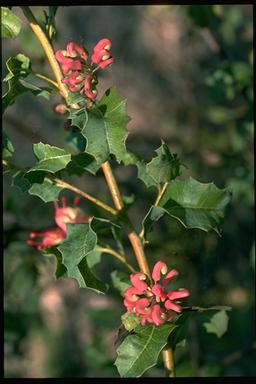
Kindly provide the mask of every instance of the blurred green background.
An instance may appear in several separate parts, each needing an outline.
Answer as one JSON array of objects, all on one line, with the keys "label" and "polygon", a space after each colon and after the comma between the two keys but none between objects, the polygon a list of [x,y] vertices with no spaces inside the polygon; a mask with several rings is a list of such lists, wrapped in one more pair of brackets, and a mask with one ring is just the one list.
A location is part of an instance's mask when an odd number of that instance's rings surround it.
[{"label": "blurred green background", "polygon": [[[128,147],[150,160],[160,143],[160,137],[167,141],[171,152],[176,152],[188,167],[184,175],[190,175],[202,182],[214,182],[220,188],[228,187],[234,195],[226,213],[222,237],[197,230],[186,230],[178,222],[166,217],[156,224],[149,237],[150,243],[146,248],[151,267],[157,259],[164,259],[170,267],[177,267],[181,272],[179,284],[191,290],[190,304],[205,306],[218,305],[231,305],[228,330],[221,339],[207,333],[199,316],[190,321],[186,345],[176,349],[177,376],[255,376],[255,299],[254,295],[255,255],[254,245],[253,130],[252,106],[253,102],[252,5],[155,5],[151,6],[77,6],[59,7],[56,18],[57,34],[54,43],[55,49],[64,49],[68,41],[73,40],[84,44],[89,51],[100,38],[107,37],[113,41],[112,52],[116,62],[112,67],[102,72],[98,87],[100,96],[109,86],[115,86],[122,97],[127,98],[127,110],[132,119],[128,126],[130,133],[127,143]],[[54,225],[52,203],[45,204],[37,197],[24,195],[20,190],[11,187],[11,174],[4,175],[4,247],[5,377],[45,378],[50,377],[118,377],[113,363],[116,357],[114,343],[124,308],[120,297],[111,285],[110,272],[115,268],[123,268],[118,262],[105,255],[99,273],[104,280],[110,284],[110,290],[107,296],[80,289],[72,279],[54,280],[54,259],[44,256],[25,244],[30,230],[41,230]],[[19,166],[30,166],[35,162],[31,144],[39,141],[68,148],[64,126],[65,118],[55,115],[52,108],[53,103],[60,101],[57,96],[50,101],[29,95],[19,98],[7,111],[3,120],[3,126],[15,147],[14,162]],[[19,8],[14,6],[12,10],[23,20],[22,33],[14,40],[2,40],[2,72],[6,75],[5,59],[20,52],[29,56],[36,71],[52,76],[42,51],[27,24]],[[154,196],[154,190],[147,191],[143,183],[136,179],[136,168],[113,165],[122,191],[127,196],[136,195],[136,201],[129,213],[138,227]],[[75,185],[111,204],[111,200],[100,171],[97,178],[87,175],[72,178]],[[144,374],[148,377],[165,377],[163,365],[160,357],[158,365]],[[80,206],[90,214],[101,214],[84,200]],[[38,18],[42,20],[44,7],[31,7]],[[129,245],[125,244],[128,253]]]}]

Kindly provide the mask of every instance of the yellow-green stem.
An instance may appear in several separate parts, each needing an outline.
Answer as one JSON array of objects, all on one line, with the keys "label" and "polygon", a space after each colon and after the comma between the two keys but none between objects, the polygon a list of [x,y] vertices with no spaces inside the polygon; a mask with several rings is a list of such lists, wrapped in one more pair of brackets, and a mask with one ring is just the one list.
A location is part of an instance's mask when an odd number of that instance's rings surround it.
[{"label": "yellow-green stem", "polygon": [[115,216],[118,214],[118,211],[108,205],[100,200],[89,194],[70,184],[62,180],[57,178],[52,178],[54,179],[51,179],[56,185],[70,190],[80,195],[102,208],[106,211],[110,213]]},{"label": "yellow-green stem", "polygon": [[174,360],[174,356],[172,347],[168,346],[167,346],[163,349],[162,353],[164,364],[167,371],[167,376],[170,377],[174,377],[176,376]]},{"label": "yellow-green stem", "polygon": [[126,260],[125,256],[120,254],[111,248],[108,248],[98,247],[95,249],[103,253],[107,253],[115,257],[120,261],[125,264],[128,269],[132,272],[135,272],[135,270]]},{"label": "yellow-green stem", "polygon": [[41,44],[44,50],[52,69],[54,74],[57,81],[58,87],[62,96],[66,99],[68,96],[68,89],[66,85],[61,82],[61,81],[63,77],[58,63],[55,57],[53,49],[49,41],[44,32],[39,25],[29,7],[27,6],[22,6],[21,8],[24,14],[28,21],[31,28]]},{"label": "yellow-green stem", "polygon": [[58,83],[44,75],[37,73],[32,71],[31,73],[35,76],[43,80],[44,80],[53,85],[59,90],[59,88]]}]

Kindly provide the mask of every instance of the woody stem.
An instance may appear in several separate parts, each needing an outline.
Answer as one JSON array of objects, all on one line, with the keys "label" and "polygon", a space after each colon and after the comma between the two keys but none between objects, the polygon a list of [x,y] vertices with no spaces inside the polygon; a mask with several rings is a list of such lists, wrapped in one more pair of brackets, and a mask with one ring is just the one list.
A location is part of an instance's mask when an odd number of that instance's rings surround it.
[{"label": "woody stem", "polygon": [[168,345],[163,349],[162,354],[164,362],[165,367],[167,371],[167,376],[170,377],[174,377],[176,376],[175,369],[174,358],[173,349]]},{"label": "woody stem", "polygon": [[56,185],[70,190],[80,195],[107,211],[113,215],[117,215],[118,213],[118,211],[108,205],[100,200],[89,194],[70,184],[62,180],[57,178],[53,178],[52,181],[54,181]]},{"label": "woody stem", "polygon": [[125,256],[120,254],[111,248],[109,248],[97,247],[96,250],[100,251],[100,252],[109,254],[115,257],[120,261],[125,264],[128,269],[132,272],[135,272],[135,270],[126,260]]},{"label": "woody stem", "polygon": [[[53,49],[47,37],[39,25],[29,7],[26,6],[21,8],[24,14],[28,21],[30,26],[43,48],[50,64],[58,84],[59,89],[62,96],[67,100],[68,94],[68,88],[61,81],[63,77],[58,63],[55,57]],[[133,249],[138,263],[141,271],[150,277],[150,272],[149,268],[144,251],[143,244],[141,239],[137,233],[133,230],[130,224],[129,218],[124,213],[124,216],[129,223],[130,228],[128,233],[128,237]],[[109,163],[105,162],[102,166],[102,169],[112,197],[115,206],[118,211],[122,211],[124,206],[120,192],[111,168]]]}]

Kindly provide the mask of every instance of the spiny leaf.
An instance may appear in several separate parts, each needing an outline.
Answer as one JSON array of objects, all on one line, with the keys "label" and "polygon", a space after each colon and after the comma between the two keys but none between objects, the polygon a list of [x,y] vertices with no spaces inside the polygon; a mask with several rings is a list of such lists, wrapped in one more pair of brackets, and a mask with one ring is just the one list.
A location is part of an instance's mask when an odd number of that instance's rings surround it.
[{"label": "spiny leaf", "polygon": [[35,195],[42,199],[45,202],[50,202],[59,199],[59,194],[63,188],[57,186],[49,179],[45,177],[44,173],[40,172],[35,172],[27,173],[27,170],[21,170],[14,174],[13,178],[12,185],[18,187],[21,191],[25,193],[27,192],[31,195]]},{"label": "spiny leaf", "polygon": [[151,176],[155,181],[158,184],[171,181],[181,174],[181,168],[182,164],[176,154],[171,154],[168,147],[166,143],[162,139],[161,146],[156,150],[157,156],[152,159],[146,166],[146,170],[147,174]]},{"label": "spiny leaf", "polygon": [[156,181],[147,173],[146,168],[147,164],[146,161],[139,157],[139,156],[128,150],[127,150],[122,159],[122,163],[127,166],[128,165],[135,165],[137,168],[137,177],[144,182],[147,188],[157,185]]},{"label": "spiny leaf", "polygon": [[66,166],[71,160],[71,154],[60,148],[53,146],[48,145],[50,144],[43,144],[41,142],[33,145],[33,150],[39,162],[27,172],[38,171],[44,171],[54,173],[66,167]]},{"label": "spiny leaf", "polygon": [[186,228],[197,228],[206,231],[213,230],[220,234],[224,215],[224,210],[230,199],[230,193],[225,189],[219,189],[212,183],[201,183],[190,177],[188,180],[174,180],[165,192],[159,202],[158,206],[164,209],[167,214],[181,222]]},{"label": "spiny leaf", "polygon": [[89,172],[94,175],[95,175],[98,170],[101,166],[97,165],[95,159],[90,155],[84,152],[76,155],[72,155],[71,157],[71,161],[70,161],[65,169],[66,172],[70,175],[81,175],[83,174],[85,170]]},{"label": "spiny leaf", "polygon": [[58,249],[61,253],[63,258],[63,263],[67,269],[67,276],[76,279],[80,287],[84,288],[85,287],[95,290],[98,292],[106,292],[107,286],[97,278],[93,274],[88,266],[87,262],[86,257],[90,252],[94,250],[97,242],[97,236],[95,232],[91,229],[91,224],[67,224],[67,238],[62,244],[58,246]]},{"label": "spiny leaf", "polygon": [[19,33],[21,29],[21,21],[9,8],[5,7],[1,7],[1,31],[2,37],[9,38],[15,38]]},{"label": "spiny leaf", "polygon": [[152,206],[148,212],[143,220],[142,225],[144,238],[146,239],[148,234],[150,231],[154,223],[160,219],[165,213],[165,211],[164,209],[157,206]]},{"label": "spiny leaf", "polygon": [[126,126],[130,119],[126,112],[125,105],[126,101],[119,97],[115,89],[108,89],[96,106],[91,109],[81,109],[77,111],[73,109],[70,110],[70,117],[72,121],[72,125],[77,126],[87,141],[86,152],[92,155],[96,159],[96,163],[100,165],[109,159],[110,154],[114,154],[118,162],[120,162],[126,153],[125,142],[128,133],[126,129]]},{"label": "spiny leaf", "polygon": [[34,183],[29,189],[29,194],[31,195],[35,195],[39,197],[45,202],[50,202],[56,200],[58,200],[59,196],[59,194],[63,188],[58,186],[51,181],[50,179],[45,178],[43,182],[44,183]]},{"label": "spiny leaf", "polygon": [[215,333],[218,338],[222,337],[225,332],[227,331],[229,318],[226,312],[227,311],[222,310],[224,311],[220,311],[213,315],[209,322],[206,322],[203,324],[206,329],[208,333]]},{"label": "spiny leaf", "polygon": [[6,65],[9,72],[3,81],[8,81],[8,89],[7,93],[3,95],[2,102],[2,114],[4,113],[7,107],[13,104],[18,96],[29,91],[31,91],[35,95],[44,97],[48,100],[50,96],[51,88],[43,87],[39,87],[34,85],[25,79],[29,75],[29,71],[31,71],[31,64],[29,58],[22,54],[19,54],[14,57],[11,57],[7,60]]},{"label": "spiny leaf", "polygon": [[56,279],[60,278],[61,277],[65,277],[67,272],[67,270],[62,261],[62,255],[60,251],[54,246],[55,247],[45,248],[46,249],[42,250],[42,254],[45,256],[54,256],[56,259],[56,266],[55,275]]},{"label": "spiny leaf", "polygon": [[172,323],[166,323],[160,326],[152,324],[145,326],[139,326],[135,328],[135,334],[127,336],[117,350],[118,356],[115,363],[121,377],[139,377],[148,369],[156,365],[159,354],[166,344],[169,334],[175,329],[176,325]]},{"label": "spiny leaf", "polygon": [[4,131],[2,131],[2,140],[3,144],[2,151],[2,156],[3,158],[7,158],[12,156],[14,152],[14,148],[10,140]]}]

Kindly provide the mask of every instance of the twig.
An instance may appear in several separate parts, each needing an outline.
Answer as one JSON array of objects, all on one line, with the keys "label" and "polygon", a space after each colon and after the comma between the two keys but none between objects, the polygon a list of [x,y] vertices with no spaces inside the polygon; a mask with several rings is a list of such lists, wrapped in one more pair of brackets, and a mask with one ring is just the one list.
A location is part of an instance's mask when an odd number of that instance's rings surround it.
[{"label": "twig", "polygon": [[120,254],[111,248],[96,247],[96,251],[97,250],[103,253],[107,253],[115,257],[120,261],[125,264],[128,269],[132,272],[135,272],[135,270],[126,260],[125,256]]},{"label": "twig", "polygon": [[115,216],[118,214],[118,211],[108,205],[100,200],[89,194],[70,184],[60,179],[56,178],[53,178],[49,180],[52,180],[58,186],[68,189],[84,197],[84,198],[89,200],[95,204],[99,206],[110,213]]}]

